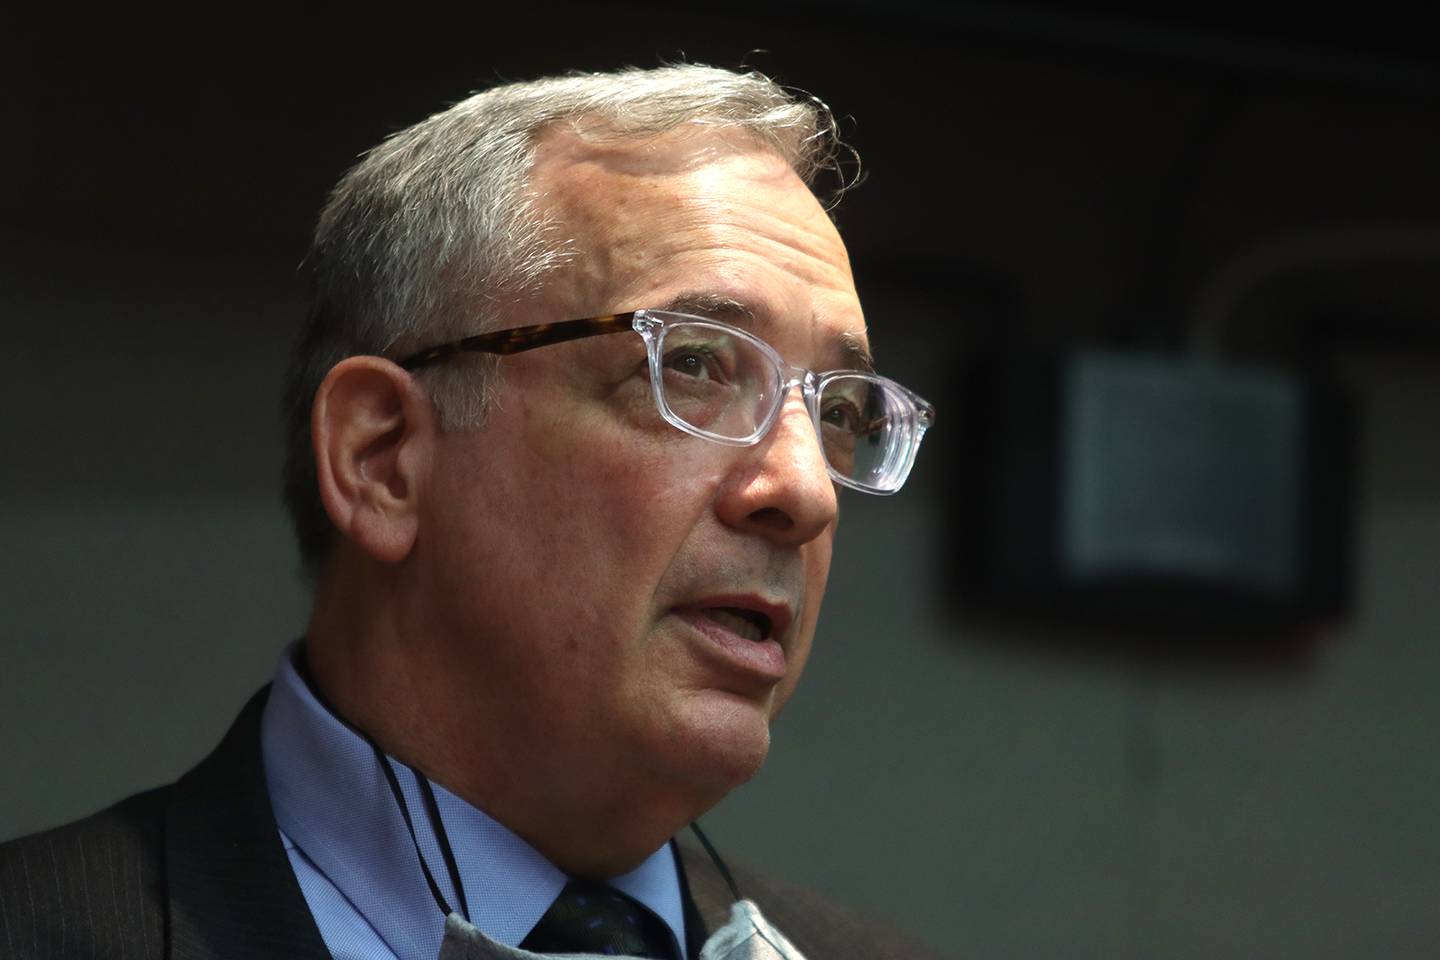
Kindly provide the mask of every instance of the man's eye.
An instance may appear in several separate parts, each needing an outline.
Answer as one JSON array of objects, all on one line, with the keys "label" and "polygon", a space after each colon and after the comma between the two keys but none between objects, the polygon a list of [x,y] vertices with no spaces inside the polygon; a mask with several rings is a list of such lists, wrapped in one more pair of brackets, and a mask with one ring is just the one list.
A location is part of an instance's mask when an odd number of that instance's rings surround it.
[{"label": "man's eye", "polygon": [[859,410],[852,402],[834,402],[827,405],[822,412],[822,424],[839,430],[849,435],[856,436],[860,433],[863,419]]},{"label": "man's eye", "polygon": [[726,371],[717,357],[710,352],[691,348],[683,348],[669,352],[664,359],[664,368],[689,378],[699,380],[725,381],[729,379]]}]

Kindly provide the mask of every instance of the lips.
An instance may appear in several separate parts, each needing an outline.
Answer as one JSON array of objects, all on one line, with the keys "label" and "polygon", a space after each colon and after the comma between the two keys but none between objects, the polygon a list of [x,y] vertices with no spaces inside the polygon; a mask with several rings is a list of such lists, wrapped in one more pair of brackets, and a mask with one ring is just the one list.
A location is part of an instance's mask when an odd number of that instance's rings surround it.
[{"label": "lips", "polygon": [[728,673],[746,675],[767,688],[785,677],[786,657],[782,643],[793,617],[788,606],[753,596],[710,597],[675,609],[674,613],[705,641],[701,648],[713,663]]}]

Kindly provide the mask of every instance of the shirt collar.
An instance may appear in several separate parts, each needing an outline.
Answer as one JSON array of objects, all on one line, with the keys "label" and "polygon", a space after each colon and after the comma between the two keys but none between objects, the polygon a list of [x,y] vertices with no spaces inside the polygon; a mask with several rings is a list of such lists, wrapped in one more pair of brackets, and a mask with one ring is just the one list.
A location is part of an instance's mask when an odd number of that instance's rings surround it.
[{"label": "shirt collar", "polygon": [[[262,719],[262,749],[269,792],[278,826],[351,903],[400,958],[437,956],[443,934],[444,920],[428,889],[409,834],[374,753],[366,741],[319,702],[291,661],[298,648],[292,645],[282,656]],[[439,813],[452,847],[474,925],[498,942],[516,947],[540,919],[569,878],[519,836],[440,785],[432,784]],[[666,922],[682,946],[686,941],[678,871],[672,851],[664,845],[634,870],[609,882],[646,906]],[[452,906],[458,903],[412,772],[392,758],[421,848],[435,880]]]}]

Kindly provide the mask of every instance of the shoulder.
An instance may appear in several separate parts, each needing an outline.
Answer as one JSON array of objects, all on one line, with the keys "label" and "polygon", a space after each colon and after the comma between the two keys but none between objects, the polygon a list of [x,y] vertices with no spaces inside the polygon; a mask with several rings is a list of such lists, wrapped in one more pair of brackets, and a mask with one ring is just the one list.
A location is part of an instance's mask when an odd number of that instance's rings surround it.
[{"label": "shoulder", "polygon": [[0,944],[7,959],[108,955],[125,943],[142,945],[141,957],[160,955],[164,940],[164,810],[168,787],[137,794],[85,819],[0,844]]},{"label": "shoulder", "polygon": [[[755,903],[767,919],[810,960],[940,960],[940,953],[887,923],[839,903],[810,888],[788,882],[738,863],[728,864],[741,894]],[[725,922],[733,898],[723,878],[704,852],[688,843],[679,844],[691,896],[712,931]]]}]

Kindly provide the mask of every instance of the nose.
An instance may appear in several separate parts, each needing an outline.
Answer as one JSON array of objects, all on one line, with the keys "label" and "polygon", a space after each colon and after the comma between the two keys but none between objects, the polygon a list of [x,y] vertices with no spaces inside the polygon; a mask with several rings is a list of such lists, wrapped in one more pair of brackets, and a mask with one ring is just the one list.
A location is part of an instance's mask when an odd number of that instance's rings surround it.
[{"label": "nose", "polygon": [[779,544],[799,546],[820,536],[834,523],[838,510],[836,488],[829,476],[812,420],[799,390],[791,390],[772,429],[755,447],[747,448],[734,465],[719,491],[717,509],[721,520],[732,528],[761,535]]}]

